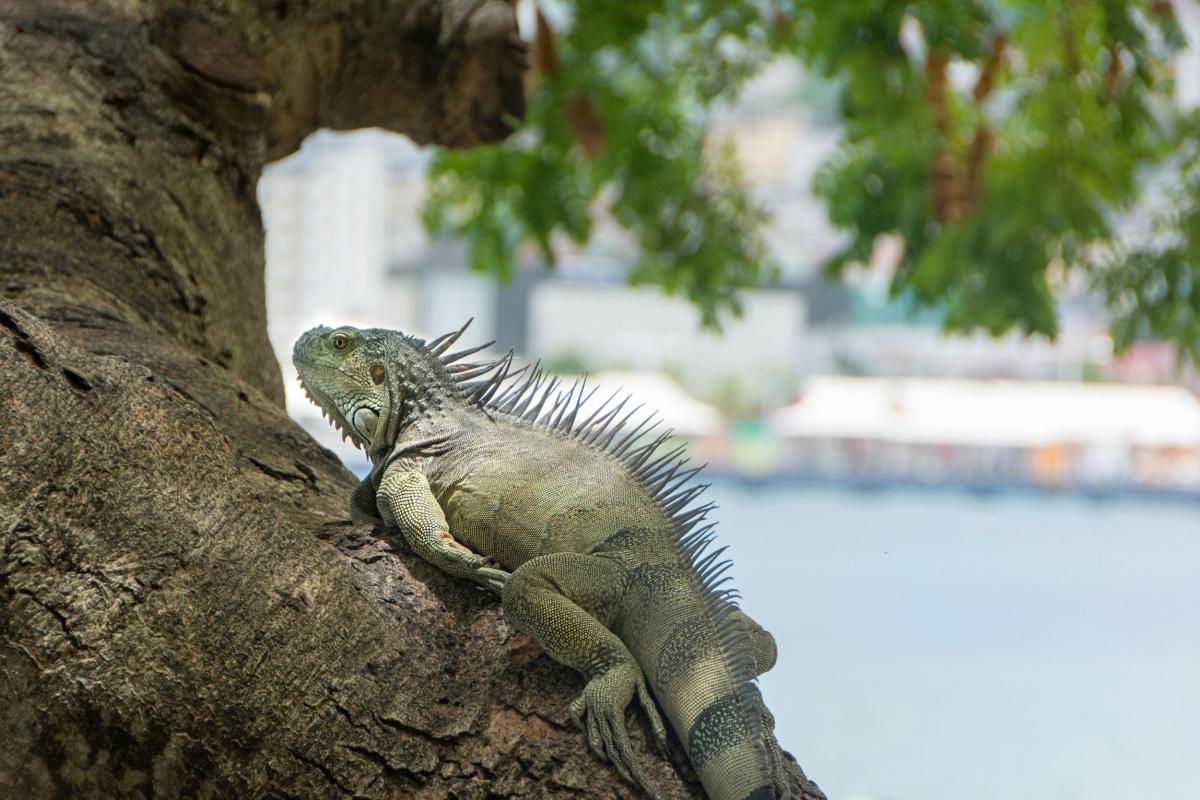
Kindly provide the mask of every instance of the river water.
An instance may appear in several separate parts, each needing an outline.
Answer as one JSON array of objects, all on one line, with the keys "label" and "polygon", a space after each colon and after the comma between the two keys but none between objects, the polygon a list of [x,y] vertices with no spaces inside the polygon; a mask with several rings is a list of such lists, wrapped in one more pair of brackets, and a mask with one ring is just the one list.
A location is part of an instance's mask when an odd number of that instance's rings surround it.
[{"label": "river water", "polygon": [[1067,496],[1024,494],[988,496],[933,492],[776,488],[756,489],[720,481],[705,495],[722,506],[713,515],[736,563],[733,573],[746,610],[775,634],[780,648],[779,664],[760,680],[781,740],[833,800],[1102,800],[1200,798],[1200,505],[1171,501],[1092,500]]}]

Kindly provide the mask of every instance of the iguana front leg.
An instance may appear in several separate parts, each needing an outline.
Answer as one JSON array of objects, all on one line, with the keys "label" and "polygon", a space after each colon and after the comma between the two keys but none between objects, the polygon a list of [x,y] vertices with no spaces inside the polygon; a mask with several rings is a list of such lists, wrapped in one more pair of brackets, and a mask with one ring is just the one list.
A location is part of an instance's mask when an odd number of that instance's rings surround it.
[{"label": "iguana front leg", "polygon": [[452,537],[443,511],[433,494],[426,477],[420,470],[398,461],[388,467],[380,481],[376,496],[376,503],[384,522],[398,528],[406,543],[423,559],[451,575],[470,579],[496,592],[501,592],[510,577],[508,572],[489,566],[492,562],[488,557],[473,552]]}]

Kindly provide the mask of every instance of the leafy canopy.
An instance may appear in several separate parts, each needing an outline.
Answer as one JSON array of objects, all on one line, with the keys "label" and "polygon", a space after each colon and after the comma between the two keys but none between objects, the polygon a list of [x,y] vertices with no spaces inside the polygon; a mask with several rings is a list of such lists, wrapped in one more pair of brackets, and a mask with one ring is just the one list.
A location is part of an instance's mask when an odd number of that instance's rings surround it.
[{"label": "leafy canopy", "polygon": [[[846,246],[825,267],[836,276],[850,263],[868,261],[880,236],[897,236],[903,245],[891,289],[941,310],[947,329],[1056,333],[1055,290],[1079,270],[1109,304],[1119,347],[1145,334],[1174,340],[1183,352],[1200,361],[1200,119],[1173,106],[1170,57],[1184,42],[1165,0],[925,0],[674,1],[557,2],[556,31],[540,18],[529,112],[520,132],[503,145],[437,155],[425,219],[432,229],[467,235],[474,268],[509,274],[517,244],[534,241],[552,263],[556,236],[586,244],[598,206],[635,237],[639,253],[630,281],[658,284],[697,303],[707,324],[715,324],[722,309],[738,310],[736,288],[757,285],[777,274],[759,233],[766,216],[739,179],[735,152],[705,139],[707,121],[770,58],[795,58],[838,85],[842,140],[814,182],[833,222],[848,233]],[[1152,231],[1130,237],[1125,219],[1153,218]]]}]

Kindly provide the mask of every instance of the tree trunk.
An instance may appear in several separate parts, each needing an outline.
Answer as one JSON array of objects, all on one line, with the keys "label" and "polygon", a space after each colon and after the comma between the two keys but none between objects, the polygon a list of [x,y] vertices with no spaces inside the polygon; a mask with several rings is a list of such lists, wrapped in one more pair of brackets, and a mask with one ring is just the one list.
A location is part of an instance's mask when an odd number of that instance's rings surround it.
[{"label": "tree trunk", "polygon": [[[283,414],[281,379],[266,336],[262,230],[254,190],[263,163],[291,152],[315,128],[378,125],[427,141],[464,147],[506,135],[506,115],[522,113],[521,56],[509,38],[516,28],[511,5],[495,0],[0,0],[0,651],[0,797],[362,797],[638,796],[586,748],[564,711],[582,684],[515,631],[489,596],[422,563],[382,532],[350,525],[346,508],[353,479],[330,452],[317,445]],[[668,798],[699,795],[677,746],[671,763],[653,752],[641,721],[633,727],[639,755]]]}]

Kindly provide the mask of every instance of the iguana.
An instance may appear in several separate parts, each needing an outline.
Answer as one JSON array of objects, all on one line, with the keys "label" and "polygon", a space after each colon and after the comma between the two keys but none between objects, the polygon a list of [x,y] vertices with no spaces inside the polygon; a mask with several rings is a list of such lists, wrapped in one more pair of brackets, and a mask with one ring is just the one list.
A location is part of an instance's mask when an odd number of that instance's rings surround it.
[{"label": "iguana", "polygon": [[296,341],[293,358],[303,389],[340,431],[368,453],[374,467],[351,496],[352,515],[358,520],[380,520],[394,527],[417,554],[450,574],[471,580],[500,594],[504,611],[554,659],[583,673],[587,684],[569,709],[596,753],[607,757],[622,776],[658,797],[631,750],[624,712],[636,695],[661,746],[667,734],[652,696],[660,703],[712,800],[756,800],[792,796],[792,784],[773,733],[773,722],[753,679],[775,663],[774,638],[735,606],[735,592],[726,587],[724,548],[712,550],[713,526],[703,522],[712,505],[692,504],[705,486],[691,483],[699,467],[688,467],[679,448],[659,453],[670,432],[652,435],[658,424],[615,394],[583,418],[582,410],[590,397],[582,380],[566,389],[539,367],[513,369],[513,354],[479,364],[467,359],[492,343],[448,353],[467,325],[429,342],[393,330],[316,327]]}]

